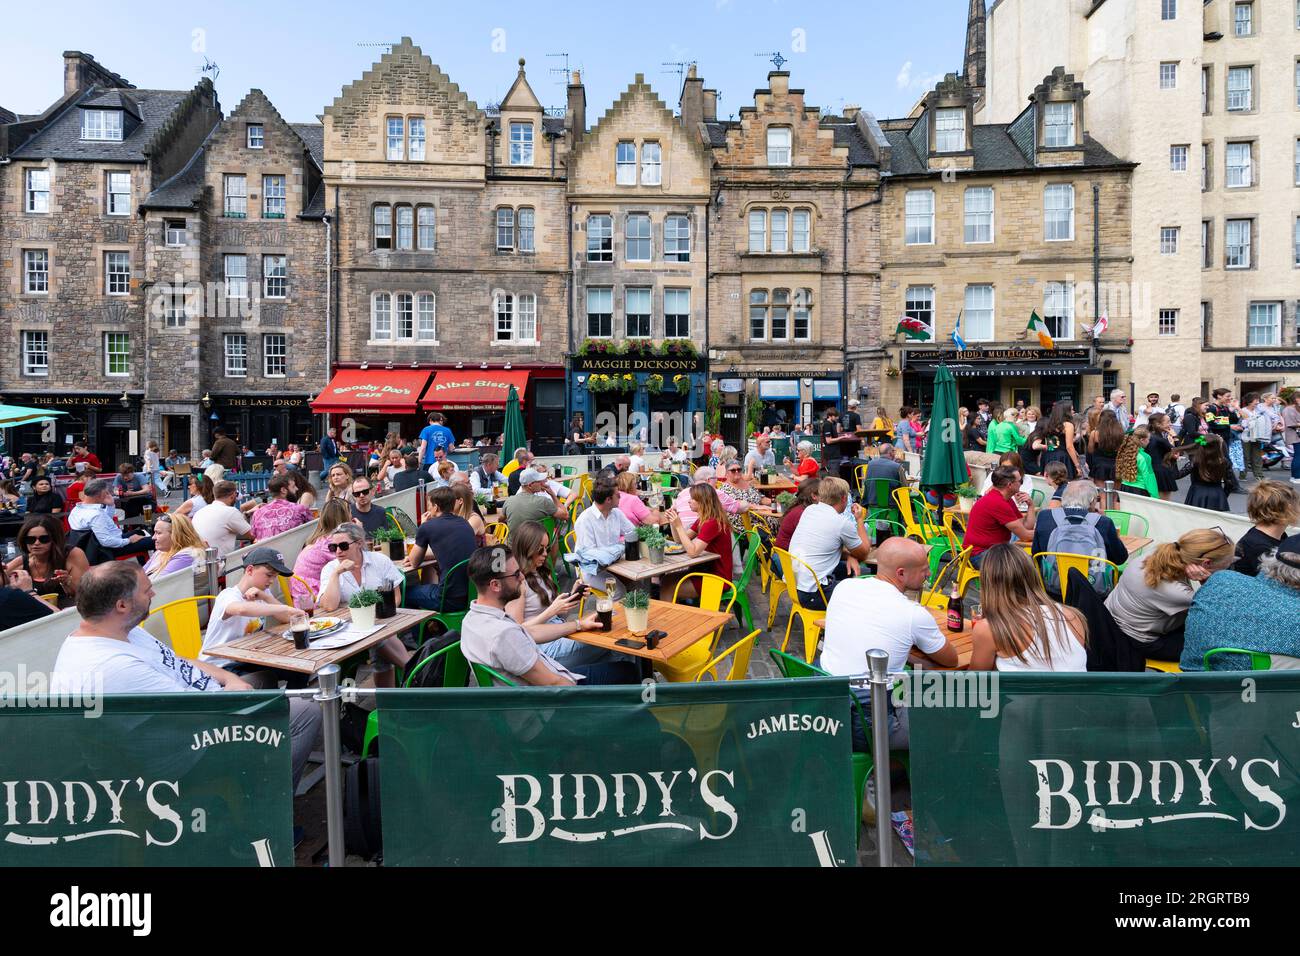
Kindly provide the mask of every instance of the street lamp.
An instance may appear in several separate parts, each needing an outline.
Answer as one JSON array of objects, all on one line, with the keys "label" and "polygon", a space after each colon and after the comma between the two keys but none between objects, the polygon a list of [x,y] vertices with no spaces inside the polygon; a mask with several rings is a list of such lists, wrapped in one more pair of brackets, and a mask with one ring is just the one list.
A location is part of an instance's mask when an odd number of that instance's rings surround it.
[{"label": "street lamp", "polygon": [[210,409],[212,402],[209,392],[205,392],[201,400],[201,405],[205,410]]},{"label": "street lamp", "polygon": [[127,391],[125,390],[119,398],[119,402],[123,408],[129,408],[131,401],[130,397]]}]

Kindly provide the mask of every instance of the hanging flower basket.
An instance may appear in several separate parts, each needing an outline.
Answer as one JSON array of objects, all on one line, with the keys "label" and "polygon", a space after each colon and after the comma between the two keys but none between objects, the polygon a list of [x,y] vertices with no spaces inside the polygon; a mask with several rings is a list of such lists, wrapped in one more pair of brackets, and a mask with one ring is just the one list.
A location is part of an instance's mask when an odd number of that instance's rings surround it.
[{"label": "hanging flower basket", "polygon": [[647,392],[652,395],[658,395],[663,391],[664,383],[664,377],[660,374],[656,373],[648,376],[645,381],[645,387]]},{"label": "hanging flower basket", "polygon": [[636,390],[637,385],[635,376],[630,373],[624,373],[620,378],[616,379],[616,387],[623,392],[632,392]]},{"label": "hanging flower basket", "polygon": [[599,393],[611,391],[615,388],[614,380],[609,375],[601,374],[593,374],[588,377],[587,385],[588,390],[593,393]]},{"label": "hanging flower basket", "polygon": [[614,355],[618,354],[618,346],[610,340],[596,339],[585,339],[577,351],[580,356],[593,356]]},{"label": "hanging flower basket", "polygon": [[673,377],[673,384],[678,394],[685,395],[689,393],[691,386],[691,382],[688,375],[678,374]]},{"label": "hanging flower basket", "polygon": [[675,357],[694,358],[698,357],[698,352],[693,342],[687,339],[665,341],[660,348],[660,354],[667,357]]},{"label": "hanging flower basket", "polygon": [[649,357],[655,355],[655,348],[652,343],[647,340],[635,339],[637,340],[629,340],[625,343],[622,354],[632,357]]}]

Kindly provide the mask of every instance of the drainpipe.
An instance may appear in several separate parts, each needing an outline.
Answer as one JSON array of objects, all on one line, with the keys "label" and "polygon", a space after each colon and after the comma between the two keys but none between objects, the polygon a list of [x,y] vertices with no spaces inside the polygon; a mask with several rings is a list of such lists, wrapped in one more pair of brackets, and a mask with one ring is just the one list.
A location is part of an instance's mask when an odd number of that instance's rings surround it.
[{"label": "drainpipe", "polygon": [[566,288],[566,329],[567,353],[565,357],[566,374],[565,379],[566,417],[565,427],[567,436],[568,422],[572,419],[571,385],[572,357],[575,350],[574,321],[575,274],[574,270],[573,245],[574,205],[568,202],[566,221],[566,251],[567,261],[564,275]]},{"label": "drainpipe", "polygon": [[[1092,252],[1094,313],[1093,318],[1094,328],[1100,317],[1100,301],[1099,296],[1100,274],[1100,184],[1095,182],[1092,185],[1093,207],[1093,248]],[[1097,345],[1095,336],[1090,336],[1090,366],[1096,366]],[[1130,401],[1130,408],[1136,407],[1131,396]]]},{"label": "drainpipe", "polygon": [[[332,250],[331,245],[333,237],[332,221],[330,214],[324,214],[323,219],[325,231],[326,281],[327,281],[326,298],[325,333],[326,348],[325,359],[325,383],[329,383],[331,372],[332,300],[333,286],[331,273],[332,263]],[[327,414],[325,420],[325,428],[328,429],[329,419]]]},{"label": "drainpipe", "polygon": [[[712,370],[709,361],[710,300],[709,291],[711,285],[710,270],[710,248],[709,205],[706,204],[703,217],[704,222],[705,274],[704,307],[705,341],[703,354],[706,360],[706,369],[704,383],[704,391],[705,407],[699,410],[702,417],[707,407],[707,394],[711,386]],[[695,430],[695,423],[693,415],[690,426],[694,438]]]}]

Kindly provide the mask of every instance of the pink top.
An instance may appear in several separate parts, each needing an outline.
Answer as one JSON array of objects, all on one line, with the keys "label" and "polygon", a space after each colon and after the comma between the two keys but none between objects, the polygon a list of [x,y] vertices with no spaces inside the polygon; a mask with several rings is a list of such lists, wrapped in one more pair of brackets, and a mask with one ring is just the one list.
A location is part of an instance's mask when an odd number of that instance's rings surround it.
[{"label": "pink top", "polygon": [[309,510],[302,505],[283,499],[275,499],[256,509],[249,523],[255,541],[259,542],[314,520]]},{"label": "pink top", "polygon": [[295,579],[291,581],[291,591],[294,598],[306,598],[310,596],[300,581],[295,578],[300,578],[308,582],[318,596],[320,592],[320,577],[322,569],[335,557],[327,549],[330,536],[326,535],[303,548],[296,559],[293,567]]},{"label": "pink top", "polygon": [[640,500],[639,496],[620,491],[619,507],[633,524],[638,525],[644,523],[644,519],[651,514],[650,509]]}]

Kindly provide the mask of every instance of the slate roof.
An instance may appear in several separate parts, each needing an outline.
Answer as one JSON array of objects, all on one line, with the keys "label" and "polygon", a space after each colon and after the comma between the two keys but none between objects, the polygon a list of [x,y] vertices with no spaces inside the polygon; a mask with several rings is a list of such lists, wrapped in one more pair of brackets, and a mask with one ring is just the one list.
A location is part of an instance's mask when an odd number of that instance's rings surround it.
[{"label": "slate roof", "polygon": [[322,219],[325,213],[325,186],[323,181],[318,186],[312,197],[301,213],[299,218],[306,219]]},{"label": "slate roof", "polygon": [[205,174],[205,149],[201,146],[187,165],[179,172],[153,190],[141,205],[144,208],[171,209],[189,209],[197,206],[202,196]]},{"label": "slate roof", "polygon": [[13,123],[18,121],[18,115],[0,106],[0,124],[4,124]]},{"label": "slate roof", "polygon": [[[542,122],[543,132],[558,136],[564,135],[565,129],[565,118],[544,115]],[[485,109],[484,111],[488,118],[488,129],[499,129],[499,118],[500,114],[498,109]]]},{"label": "slate roof", "polygon": [[318,168],[323,170],[324,166],[323,135],[323,125],[318,123],[291,123],[290,125],[308,147],[311,156]]},{"label": "slate roof", "polygon": [[862,135],[856,123],[836,117],[823,119],[820,124],[822,128],[831,128],[834,132],[836,146],[849,148],[849,162],[851,166],[876,166],[878,163],[869,145]]},{"label": "slate roof", "polygon": [[[1008,124],[978,124],[973,127],[974,172],[1011,172],[1038,168],[1018,147],[1007,132]],[[938,171],[930,172],[911,143],[906,129],[889,128],[885,132],[892,149],[890,173],[895,176],[912,175],[937,175]],[[1103,146],[1084,133],[1084,167],[1127,167],[1133,165],[1116,157]],[[1058,171],[1062,167],[1041,167]]]},{"label": "slate roof", "polygon": [[[11,155],[16,159],[44,159],[119,162],[143,162],[146,158],[144,150],[180,104],[191,94],[192,90],[154,90],[106,91],[92,86],[87,92],[31,139]],[[119,141],[82,141],[81,136],[81,107],[106,96],[129,97],[141,121]]]},{"label": "slate roof", "polygon": [[739,125],[736,121],[705,121],[705,126],[709,136],[709,146],[716,148],[721,148],[726,146],[726,136],[729,129]]}]

